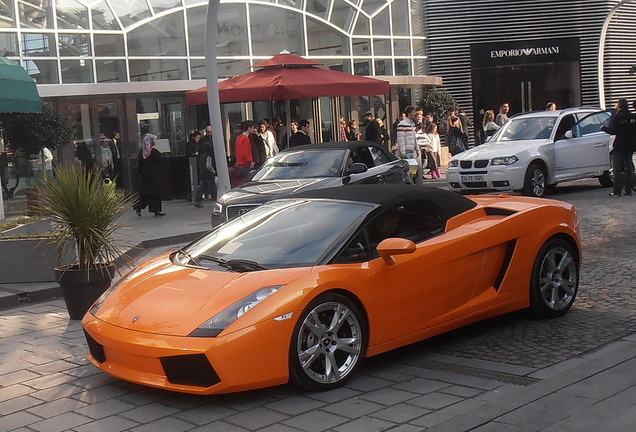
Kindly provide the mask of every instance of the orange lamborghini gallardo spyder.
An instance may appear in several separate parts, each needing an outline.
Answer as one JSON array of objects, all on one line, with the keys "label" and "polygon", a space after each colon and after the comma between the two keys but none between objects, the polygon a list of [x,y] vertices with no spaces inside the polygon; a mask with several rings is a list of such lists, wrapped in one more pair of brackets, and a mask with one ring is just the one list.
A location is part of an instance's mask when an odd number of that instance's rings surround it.
[{"label": "orange lamborghini gallardo spyder", "polygon": [[83,323],[92,362],[103,371],[127,381],[182,392],[204,394],[224,393],[289,383],[313,390],[327,390],[340,385],[352,376],[363,359],[487,318],[527,307],[546,318],[562,315],[571,307],[577,294],[581,253],[577,212],[572,205],[558,201],[505,195],[467,197],[440,189],[409,185],[358,185],[306,192],[270,202],[220,226],[184,248],[141,264],[106,292],[85,315]]}]

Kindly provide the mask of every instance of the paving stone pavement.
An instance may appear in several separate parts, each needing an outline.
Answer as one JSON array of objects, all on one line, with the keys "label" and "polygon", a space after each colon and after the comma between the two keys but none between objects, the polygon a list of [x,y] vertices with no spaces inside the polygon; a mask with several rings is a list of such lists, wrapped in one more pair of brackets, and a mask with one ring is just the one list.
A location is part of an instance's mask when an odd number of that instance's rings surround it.
[{"label": "paving stone pavement", "polygon": [[636,311],[634,225],[636,198],[609,198],[605,189],[598,188],[593,182],[585,181],[558,188],[552,196],[577,204],[582,223],[584,256],[579,297],[566,317],[542,321],[518,312],[367,360],[357,376],[340,389],[322,393],[310,393],[283,386],[235,394],[204,397],[162,391],[124,382],[99,371],[88,362],[84,337],[79,322],[69,321],[61,299],[34,303],[0,311],[0,431],[301,431],[512,431],[633,431],[636,424],[636,373],[636,335],[633,320]]}]

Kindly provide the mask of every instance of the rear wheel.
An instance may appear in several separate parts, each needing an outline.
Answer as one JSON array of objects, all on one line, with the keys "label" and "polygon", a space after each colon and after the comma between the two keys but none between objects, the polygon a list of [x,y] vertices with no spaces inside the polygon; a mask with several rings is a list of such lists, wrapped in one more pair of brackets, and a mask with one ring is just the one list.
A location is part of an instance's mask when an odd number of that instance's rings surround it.
[{"label": "rear wheel", "polygon": [[536,258],[532,272],[530,295],[532,311],[539,316],[550,317],[562,316],[572,305],[578,292],[579,270],[578,255],[570,244],[560,239],[551,239],[543,245]]},{"label": "rear wheel", "polygon": [[290,382],[299,387],[315,391],[323,391],[338,387],[350,378],[362,360],[366,341],[366,324],[357,306],[345,296],[329,292],[318,297],[310,303],[300,317],[293,333],[290,350]]},{"label": "rear wheel", "polygon": [[544,169],[540,164],[532,163],[529,167],[525,175],[524,184],[522,191],[523,195],[537,197],[542,197],[545,195],[546,187],[546,174]]}]

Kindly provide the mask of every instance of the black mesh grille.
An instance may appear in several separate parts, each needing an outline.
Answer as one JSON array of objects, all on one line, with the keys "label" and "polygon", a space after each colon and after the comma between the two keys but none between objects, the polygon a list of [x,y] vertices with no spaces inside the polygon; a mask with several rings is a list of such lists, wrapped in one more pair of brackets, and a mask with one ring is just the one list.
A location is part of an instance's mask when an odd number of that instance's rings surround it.
[{"label": "black mesh grille", "polygon": [[229,206],[227,209],[227,219],[230,220],[242,215],[255,208],[259,206],[260,205],[256,205],[252,204],[253,205],[247,205]]},{"label": "black mesh grille", "polygon": [[471,188],[485,188],[487,187],[487,183],[485,182],[468,182],[464,183],[465,186]]},{"label": "black mesh grille", "polygon": [[94,359],[100,363],[103,363],[106,359],[104,351],[103,346],[95,340],[84,330],[84,334],[91,354]]},{"label": "black mesh grille", "polygon": [[484,168],[488,166],[489,160],[477,160],[476,162],[475,160],[474,167],[477,168]]},{"label": "black mesh grille", "polygon": [[459,162],[461,163],[460,164],[461,168],[466,169],[470,169],[472,166],[472,161],[467,161],[463,160]]},{"label": "black mesh grille", "polygon": [[189,355],[184,355],[165,357],[160,358],[161,363],[167,378],[170,383],[177,384],[201,387],[210,387],[220,382],[220,379],[212,366],[209,362],[205,354],[191,354]]}]

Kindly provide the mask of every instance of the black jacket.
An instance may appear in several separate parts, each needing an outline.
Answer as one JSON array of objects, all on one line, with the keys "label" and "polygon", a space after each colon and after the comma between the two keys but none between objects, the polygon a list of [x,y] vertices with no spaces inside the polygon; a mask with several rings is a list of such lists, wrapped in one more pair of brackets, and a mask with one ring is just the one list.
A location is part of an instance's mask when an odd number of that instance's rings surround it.
[{"label": "black jacket", "polygon": [[311,144],[311,141],[309,137],[306,133],[299,131],[292,135],[289,141],[289,148],[291,148],[297,146]]},{"label": "black jacket", "polygon": [[603,126],[601,130],[616,137],[613,144],[613,148],[617,151],[628,152],[633,152],[636,148],[636,118],[630,111],[619,110],[610,119],[609,126]]},{"label": "black jacket", "polygon": [[139,151],[138,156],[139,172],[141,176],[141,181],[140,194],[146,196],[160,196],[162,193],[163,171],[162,167],[163,163],[163,156],[157,149],[153,148],[149,156],[144,159],[142,155],[142,150]]},{"label": "black jacket", "polygon": [[370,121],[366,128],[365,135],[365,140],[368,141],[374,142],[380,145],[382,144],[382,132],[379,124],[375,119]]}]

